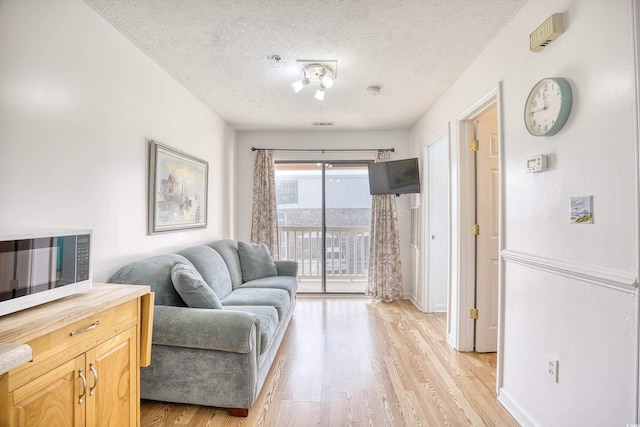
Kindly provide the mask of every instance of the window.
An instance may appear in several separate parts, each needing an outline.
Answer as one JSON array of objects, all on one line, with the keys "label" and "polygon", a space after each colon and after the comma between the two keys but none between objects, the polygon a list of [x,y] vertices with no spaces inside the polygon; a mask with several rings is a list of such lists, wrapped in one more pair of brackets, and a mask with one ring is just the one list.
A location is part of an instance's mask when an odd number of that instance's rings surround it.
[{"label": "window", "polygon": [[287,204],[298,204],[298,180],[276,180],[276,196],[278,205]]}]

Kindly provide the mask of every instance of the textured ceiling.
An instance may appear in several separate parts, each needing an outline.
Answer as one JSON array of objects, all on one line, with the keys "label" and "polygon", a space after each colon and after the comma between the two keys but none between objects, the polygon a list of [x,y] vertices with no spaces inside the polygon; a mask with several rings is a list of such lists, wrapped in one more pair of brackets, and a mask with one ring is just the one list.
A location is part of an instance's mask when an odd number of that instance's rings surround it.
[{"label": "textured ceiling", "polygon": [[[527,0],[328,0],[320,1],[294,0],[84,0],[152,59],[233,127],[239,130],[302,130],[314,128],[310,122],[335,122],[331,129],[409,129],[455,80]],[[310,85],[296,95],[289,86],[298,76],[297,59],[337,60],[337,76],[334,87],[327,90],[324,102],[314,99],[315,88]],[[373,84],[381,87],[380,94],[372,97],[365,89]],[[281,56],[280,62],[271,58],[275,55]]]}]

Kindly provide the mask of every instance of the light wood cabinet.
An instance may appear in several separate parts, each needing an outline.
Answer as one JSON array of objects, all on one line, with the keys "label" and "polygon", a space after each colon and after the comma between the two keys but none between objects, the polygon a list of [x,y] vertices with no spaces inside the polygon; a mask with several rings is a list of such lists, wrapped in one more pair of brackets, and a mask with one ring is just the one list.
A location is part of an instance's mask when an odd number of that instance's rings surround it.
[{"label": "light wood cabinet", "polygon": [[91,290],[54,302],[0,318],[0,342],[22,342],[32,346],[33,360],[0,376],[0,427],[99,426],[139,426],[139,367],[149,365],[153,298],[147,286],[113,285],[95,285]]},{"label": "light wood cabinet", "polygon": [[103,343],[88,353],[88,368],[93,380],[88,387],[87,395],[88,424],[98,426],[137,426],[137,410],[139,403],[139,394],[137,388],[136,341],[135,330],[132,328]]},{"label": "light wood cabinet", "polygon": [[[11,400],[13,400],[13,414],[12,419],[2,420],[9,425],[20,426],[80,426],[85,425],[83,407],[77,404],[76,392],[77,388],[77,374],[84,365],[84,357],[79,357],[70,360],[17,389],[12,393]],[[10,413],[12,408],[8,408]]]}]

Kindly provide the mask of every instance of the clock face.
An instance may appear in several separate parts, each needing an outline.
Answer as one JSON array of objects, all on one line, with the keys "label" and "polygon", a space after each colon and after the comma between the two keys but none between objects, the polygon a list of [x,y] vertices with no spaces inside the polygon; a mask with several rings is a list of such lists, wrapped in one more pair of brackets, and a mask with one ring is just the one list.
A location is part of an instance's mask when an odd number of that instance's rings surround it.
[{"label": "clock face", "polygon": [[572,92],[571,87],[565,79],[559,78],[545,78],[538,82],[533,88],[528,96],[524,111],[524,118],[527,129],[533,136],[551,136],[556,134],[565,124],[569,116],[572,105]]}]

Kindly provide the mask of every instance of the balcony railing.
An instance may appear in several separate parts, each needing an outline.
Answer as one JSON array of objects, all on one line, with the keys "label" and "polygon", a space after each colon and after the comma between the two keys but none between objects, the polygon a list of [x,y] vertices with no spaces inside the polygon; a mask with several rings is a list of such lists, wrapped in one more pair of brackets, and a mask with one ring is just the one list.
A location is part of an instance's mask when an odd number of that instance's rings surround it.
[{"label": "balcony railing", "polygon": [[[280,259],[296,260],[298,264],[298,275],[304,278],[317,279],[321,278],[323,265],[328,278],[361,279],[366,279],[368,272],[370,235],[368,226],[360,227],[327,227],[323,238],[322,227],[311,227],[279,226],[280,240]],[[323,239],[325,244],[323,249]]]}]

